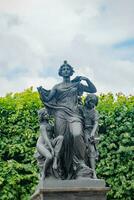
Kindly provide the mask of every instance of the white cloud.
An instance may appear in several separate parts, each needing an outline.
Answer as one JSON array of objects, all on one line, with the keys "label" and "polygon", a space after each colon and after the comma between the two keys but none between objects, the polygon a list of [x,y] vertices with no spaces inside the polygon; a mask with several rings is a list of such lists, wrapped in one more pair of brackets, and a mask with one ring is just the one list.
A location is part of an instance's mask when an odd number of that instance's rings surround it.
[{"label": "white cloud", "polygon": [[23,76],[18,79],[17,78],[13,80],[10,80],[5,78],[1,78],[0,83],[2,87],[1,88],[0,92],[0,96],[3,96],[8,93],[13,92],[21,92],[26,89],[32,87],[33,87],[34,90],[37,90],[37,86],[38,87],[42,85],[42,86],[47,89],[51,89],[53,86],[53,85],[57,84],[57,79],[51,77],[47,77],[46,79],[41,78],[37,76],[38,77],[29,77],[29,76],[27,77]]},{"label": "white cloud", "polygon": [[83,0],[50,0],[43,1],[45,0],[0,0],[0,84],[5,86],[0,89],[0,95],[3,95],[9,91],[20,91],[32,85],[44,84],[49,87],[56,83],[59,78],[56,72],[64,60],[67,59],[74,68],[76,72],[75,75],[84,75],[89,77],[96,85],[98,89],[98,92],[109,91],[117,92],[122,91],[127,94],[132,93],[134,82],[133,78],[134,74],[133,63],[134,65],[133,53],[132,55],[133,49],[117,49],[113,48],[114,45],[128,39],[134,38],[134,28],[132,25],[132,20],[134,17],[134,0],[108,0],[110,1],[102,0],[85,0],[83,4]]}]

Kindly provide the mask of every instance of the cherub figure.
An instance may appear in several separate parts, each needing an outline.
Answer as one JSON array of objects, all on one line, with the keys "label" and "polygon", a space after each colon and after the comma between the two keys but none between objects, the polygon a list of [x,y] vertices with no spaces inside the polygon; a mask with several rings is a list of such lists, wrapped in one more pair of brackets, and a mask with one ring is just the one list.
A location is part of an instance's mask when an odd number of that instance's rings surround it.
[{"label": "cherub figure", "polygon": [[[57,163],[59,156],[59,155],[63,140],[63,136],[61,136],[55,137],[54,133],[53,129],[54,131],[53,125],[50,123],[49,122],[50,117],[46,108],[43,108],[38,111],[38,113],[40,124],[40,135],[37,141],[37,146],[36,144],[37,149],[37,153],[36,157],[40,166],[41,170],[41,178],[43,179],[45,178],[47,174],[47,170],[52,163],[52,165],[53,169],[57,169]],[[44,167],[41,167],[42,166]]]},{"label": "cherub figure", "polygon": [[98,103],[98,97],[94,94],[88,94],[85,100],[85,104],[82,110],[84,121],[84,130],[85,140],[87,148],[87,161],[90,163],[88,163],[93,171],[93,178],[95,179],[97,178],[95,170],[96,161],[98,158],[98,152],[96,147],[96,143],[98,139],[98,138],[94,137],[97,135],[98,125],[98,120],[99,118],[98,113],[95,109],[95,105],[96,107]]}]

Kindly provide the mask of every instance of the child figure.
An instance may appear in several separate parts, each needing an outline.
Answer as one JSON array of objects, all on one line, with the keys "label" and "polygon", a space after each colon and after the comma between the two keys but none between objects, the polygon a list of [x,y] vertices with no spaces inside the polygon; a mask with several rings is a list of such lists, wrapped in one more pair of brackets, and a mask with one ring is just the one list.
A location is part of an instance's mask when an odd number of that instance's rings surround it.
[{"label": "child figure", "polygon": [[48,112],[46,108],[43,108],[38,111],[38,112],[40,124],[40,135],[37,141],[37,146],[36,144],[37,149],[37,153],[38,155],[36,156],[39,164],[41,165],[43,162],[43,166],[41,171],[41,175],[42,179],[44,179],[46,175],[47,170],[50,165],[52,162],[53,160],[53,166],[51,166],[55,169],[57,169],[57,162],[59,157],[59,153],[62,145],[63,140],[63,136],[59,136],[55,138],[54,137],[54,133],[52,124],[49,123],[49,117],[50,119]]},{"label": "child figure", "polygon": [[95,179],[97,178],[96,174],[95,169],[96,160],[98,159],[98,152],[96,148],[96,142],[97,138],[95,138],[96,133],[97,133],[98,126],[98,122],[99,116],[98,118],[98,113],[95,109],[95,105],[96,107],[98,103],[98,97],[96,95],[92,94],[91,94],[87,96],[85,100],[85,104],[83,108],[84,127],[85,143],[86,141],[87,151],[87,157],[90,166],[93,171],[93,178]]}]

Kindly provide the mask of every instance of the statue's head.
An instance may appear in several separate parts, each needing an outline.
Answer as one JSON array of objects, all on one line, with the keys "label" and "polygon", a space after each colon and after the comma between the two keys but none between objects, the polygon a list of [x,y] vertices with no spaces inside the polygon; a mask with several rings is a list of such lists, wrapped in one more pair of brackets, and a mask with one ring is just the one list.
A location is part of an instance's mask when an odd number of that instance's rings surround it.
[{"label": "statue's head", "polygon": [[45,121],[49,119],[49,115],[47,109],[45,108],[43,108],[39,110],[38,113],[39,121],[41,122]]},{"label": "statue's head", "polygon": [[71,76],[72,76],[74,72],[73,67],[68,64],[67,61],[64,61],[64,64],[61,66],[60,66],[58,74],[60,74],[58,75],[63,77],[66,76],[64,77]]},{"label": "statue's head", "polygon": [[95,107],[96,105],[97,107],[98,101],[98,97],[94,94],[89,94],[88,96],[87,94],[85,101],[85,105],[86,107],[91,109]]}]

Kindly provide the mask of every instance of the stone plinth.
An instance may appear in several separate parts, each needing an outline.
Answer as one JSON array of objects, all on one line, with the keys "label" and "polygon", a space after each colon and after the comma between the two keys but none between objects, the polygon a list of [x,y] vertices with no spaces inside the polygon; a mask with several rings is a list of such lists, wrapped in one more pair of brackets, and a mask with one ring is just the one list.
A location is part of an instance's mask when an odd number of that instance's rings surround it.
[{"label": "stone plinth", "polygon": [[33,195],[32,194],[31,200],[106,200],[106,192],[110,189],[106,187],[105,186],[105,182],[104,180],[96,179],[87,179],[67,180],[49,180],[49,179],[42,182],[40,182],[36,191]]}]

